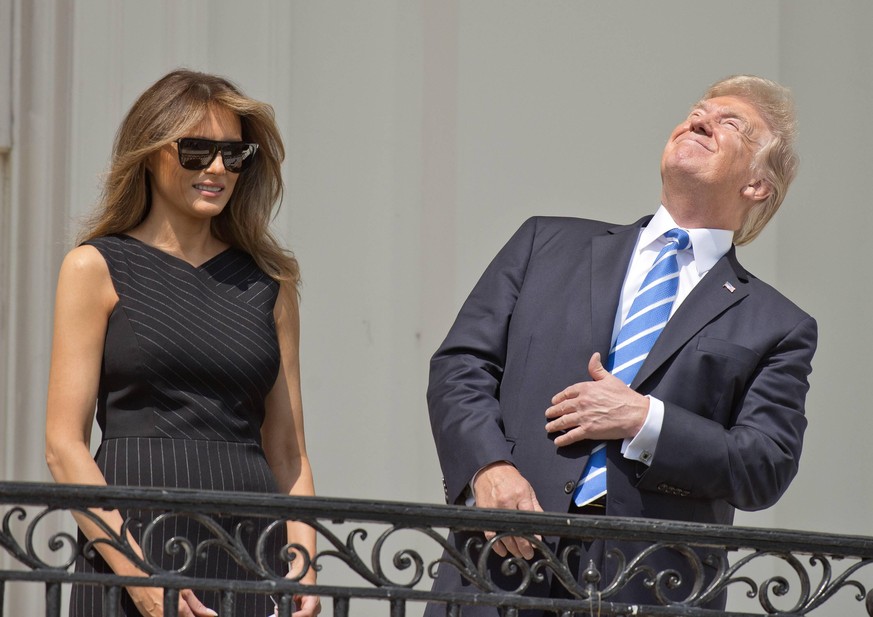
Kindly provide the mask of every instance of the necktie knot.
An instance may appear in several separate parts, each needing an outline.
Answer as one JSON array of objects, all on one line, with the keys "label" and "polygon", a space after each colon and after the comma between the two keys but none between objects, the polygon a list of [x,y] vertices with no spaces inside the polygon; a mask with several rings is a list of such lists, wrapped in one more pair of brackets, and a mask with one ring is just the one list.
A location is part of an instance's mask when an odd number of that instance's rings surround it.
[{"label": "necktie knot", "polygon": [[607,359],[607,369],[629,385],[633,380],[655,342],[668,321],[678,289],[679,274],[678,253],[691,245],[690,236],[687,231],[675,227],[662,235],[668,241],[661,249],[634,298],[630,308]]},{"label": "necktie knot", "polygon": [[687,231],[679,228],[675,228],[666,232],[664,235],[668,239],[668,243],[676,244],[676,249],[680,251],[690,247],[691,244],[690,240],[690,236]]}]

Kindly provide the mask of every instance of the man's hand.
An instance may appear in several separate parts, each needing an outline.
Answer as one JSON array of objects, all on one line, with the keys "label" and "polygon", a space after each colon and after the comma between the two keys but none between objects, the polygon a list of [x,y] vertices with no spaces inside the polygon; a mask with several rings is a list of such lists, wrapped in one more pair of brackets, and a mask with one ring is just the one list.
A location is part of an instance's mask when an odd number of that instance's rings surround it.
[{"label": "man's hand", "polygon": [[622,439],[635,436],[643,425],[648,414],[649,402],[647,398],[631,389],[622,381],[609,373],[602,365],[599,353],[594,353],[589,361],[588,369],[593,381],[577,383],[556,394],[552,399],[552,405],[544,412],[548,421],[544,428],[549,432],[565,431],[561,434],[554,439],[555,446],[565,446],[585,439],[596,440]]},{"label": "man's hand", "polygon": [[[515,467],[509,463],[502,461],[484,467],[475,477],[473,489],[477,507],[508,509],[539,512],[543,511],[531,486]],[[509,553],[517,557],[532,559],[534,555],[534,549],[528,540],[520,537],[506,536],[494,544],[494,551],[503,558]],[[484,536],[489,540],[497,534],[489,530]]]}]

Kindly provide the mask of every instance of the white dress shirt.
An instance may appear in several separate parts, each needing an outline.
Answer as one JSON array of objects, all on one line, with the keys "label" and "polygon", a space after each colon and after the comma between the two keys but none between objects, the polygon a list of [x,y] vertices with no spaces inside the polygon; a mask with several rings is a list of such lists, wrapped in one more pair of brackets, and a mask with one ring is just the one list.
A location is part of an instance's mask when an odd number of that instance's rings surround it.
[{"label": "white dress shirt", "polygon": [[[662,237],[667,231],[679,227],[662,204],[647,226],[641,229],[637,243],[631,258],[619,301],[619,310],[616,316],[611,340],[615,341],[631,307],[635,295],[660,251],[668,242]],[[691,240],[691,250],[680,251],[678,255],[679,275],[677,295],[670,313],[671,317],[687,296],[719,259],[731,249],[734,231],[729,230],[696,228],[687,230]],[[625,439],[622,445],[622,452],[625,457],[650,465],[654,456],[663,421],[664,403],[653,397],[648,397],[650,402],[648,415],[642,428],[635,437]]]}]

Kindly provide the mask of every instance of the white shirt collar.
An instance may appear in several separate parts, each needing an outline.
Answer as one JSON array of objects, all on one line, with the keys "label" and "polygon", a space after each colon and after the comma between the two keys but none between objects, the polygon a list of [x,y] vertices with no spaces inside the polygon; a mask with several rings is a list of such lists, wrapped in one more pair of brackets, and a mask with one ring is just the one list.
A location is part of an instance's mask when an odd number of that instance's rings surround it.
[{"label": "white shirt collar", "polygon": [[[732,245],[734,232],[730,230],[699,228],[686,229],[691,239],[694,263],[701,277],[712,268],[717,261],[729,251]],[[661,205],[646,227],[642,229],[636,250],[641,251],[649,247],[669,230],[679,227],[675,222],[665,207]]]}]

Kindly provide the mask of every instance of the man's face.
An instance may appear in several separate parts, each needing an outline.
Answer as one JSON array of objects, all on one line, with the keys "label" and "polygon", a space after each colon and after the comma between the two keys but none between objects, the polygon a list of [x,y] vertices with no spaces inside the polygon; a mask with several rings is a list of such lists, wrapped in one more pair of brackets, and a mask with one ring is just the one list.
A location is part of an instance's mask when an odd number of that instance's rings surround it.
[{"label": "man's face", "polygon": [[693,182],[709,187],[716,192],[713,196],[738,196],[761,179],[761,174],[753,169],[755,155],[771,136],[763,119],[755,107],[744,99],[736,96],[721,96],[702,101],[693,108],[687,118],[674,129],[664,150],[661,167],[662,175]]}]

